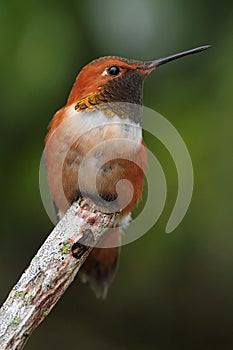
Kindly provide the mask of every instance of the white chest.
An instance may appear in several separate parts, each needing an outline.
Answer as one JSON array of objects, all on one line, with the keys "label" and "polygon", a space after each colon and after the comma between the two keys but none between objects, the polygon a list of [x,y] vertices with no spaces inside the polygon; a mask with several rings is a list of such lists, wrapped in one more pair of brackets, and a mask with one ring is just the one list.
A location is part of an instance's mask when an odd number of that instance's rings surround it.
[{"label": "white chest", "polygon": [[80,133],[86,133],[92,131],[97,135],[98,134],[103,141],[113,137],[126,139],[134,141],[140,145],[142,140],[142,130],[140,124],[133,121],[127,118],[123,119],[116,115],[112,117],[108,117],[100,110],[96,110],[92,112],[85,112],[87,111],[77,112],[72,105],[67,111],[67,117],[66,122],[70,133],[79,136]]},{"label": "white chest", "polygon": [[74,143],[84,143],[83,146],[88,150],[92,144],[92,146],[113,140],[112,147],[116,148],[116,151],[124,151],[127,147],[128,152],[136,151],[140,148],[142,140],[142,132],[141,125],[129,119],[122,119],[116,115],[112,117],[107,117],[102,111],[98,110],[91,112],[81,111],[83,112],[77,112],[74,107],[74,105],[71,106],[66,109],[66,117],[56,130],[50,141],[55,143],[58,152],[65,153],[69,150]]}]

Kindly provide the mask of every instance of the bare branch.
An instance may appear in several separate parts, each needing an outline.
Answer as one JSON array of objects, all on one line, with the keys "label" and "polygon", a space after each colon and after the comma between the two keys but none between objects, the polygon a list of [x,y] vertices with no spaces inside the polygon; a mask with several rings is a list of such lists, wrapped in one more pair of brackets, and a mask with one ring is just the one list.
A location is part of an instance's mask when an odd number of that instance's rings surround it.
[{"label": "bare branch", "polygon": [[73,204],[64,217],[57,225],[48,237],[35,256],[28,267],[10,293],[7,299],[0,310],[0,338],[1,350],[18,350],[23,348],[28,338],[37,327],[45,318],[66,290],[73,280],[81,266],[93,248],[84,246],[84,238],[91,239],[95,245],[99,239],[105,228],[113,226],[117,214],[104,214],[96,210],[96,207],[88,205],[86,200],[82,200]]}]

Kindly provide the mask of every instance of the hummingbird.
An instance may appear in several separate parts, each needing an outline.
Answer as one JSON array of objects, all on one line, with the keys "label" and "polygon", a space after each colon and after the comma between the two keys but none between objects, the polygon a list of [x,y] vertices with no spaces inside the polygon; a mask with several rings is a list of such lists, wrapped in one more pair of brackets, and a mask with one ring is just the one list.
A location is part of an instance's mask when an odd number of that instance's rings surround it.
[{"label": "hummingbird", "polygon": [[[92,250],[80,271],[80,276],[83,281],[89,283],[97,297],[105,298],[116,273],[119,256],[121,227],[129,223],[131,211],[140,201],[142,197],[144,178],[144,171],[146,167],[146,153],[142,133],[142,115],[140,107],[142,103],[143,82],[150,73],[160,66],[173,60],[208,49],[209,44],[162,58],[149,61],[142,61],[112,56],[106,56],[94,60],[82,68],[75,81],[64,107],[57,111],[49,125],[45,143],[45,157],[50,191],[58,216],[58,220],[62,218],[72,203],[82,196],[90,198],[98,204],[99,199],[108,204],[114,203],[119,213],[115,230],[106,230],[103,237],[103,245]],[[122,189],[117,193],[117,185],[120,181]],[[95,174],[94,187],[92,178]],[[80,168],[85,164],[84,171]],[[127,186],[129,181],[132,186]]]}]

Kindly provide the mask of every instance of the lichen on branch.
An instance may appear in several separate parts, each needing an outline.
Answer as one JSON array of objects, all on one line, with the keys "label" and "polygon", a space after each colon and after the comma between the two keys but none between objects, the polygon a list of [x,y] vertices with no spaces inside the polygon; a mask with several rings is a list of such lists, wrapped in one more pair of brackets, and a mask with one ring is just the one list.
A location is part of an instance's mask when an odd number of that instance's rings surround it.
[{"label": "lichen on branch", "polygon": [[[118,213],[106,213],[100,212],[90,200],[81,199],[72,205],[63,218],[55,227],[32,260],[30,264],[10,293],[7,299],[0,310],[0,338],[1,350],[19,350],[23,348],[28,338],[37,327],[48,315],[54,306],[74,279],[80,268],[95,245],[101,237],[105,229],[114,225]],[[91,236],[92,246],[87,246],[82,243],[88,241],[87,237]],[[71,254],[74,246],[75,254]]]}]

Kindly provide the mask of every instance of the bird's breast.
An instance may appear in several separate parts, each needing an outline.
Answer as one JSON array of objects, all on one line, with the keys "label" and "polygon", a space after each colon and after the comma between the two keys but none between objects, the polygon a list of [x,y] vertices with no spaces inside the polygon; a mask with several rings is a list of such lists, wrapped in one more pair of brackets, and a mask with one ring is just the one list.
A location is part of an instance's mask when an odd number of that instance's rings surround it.
[{"label": "bird's breast", "polygon": [[77,197],[80,191],[89,194],[98,192],[105,198],[111,200],[116,198],[116,184],[122,179],[128,179],[132,177],[131,181],[137,181],[142,176],[140,168],[143,168],[143,162],[144,156],[141,149],[142,135],[142,130],[140,125],[128,119],[123,119],[117,116],[107,117],[105,113],[100,110],[89,112],[85,111],[77,112],[73,105],[64,110],[65,116],[63,120],[51,134],[46,145],[46,160],[48,175],[48,179],[53,198],[57,206],[61,211],[65,211]]}]

